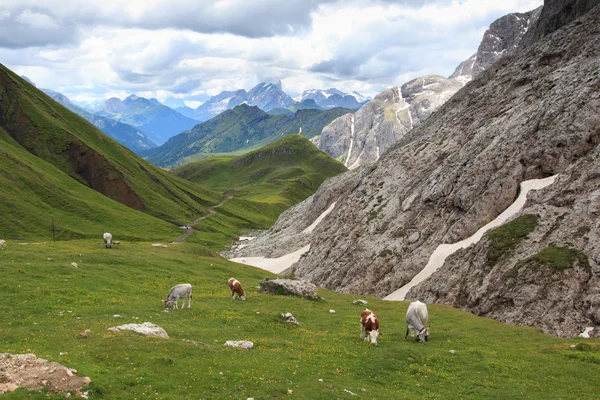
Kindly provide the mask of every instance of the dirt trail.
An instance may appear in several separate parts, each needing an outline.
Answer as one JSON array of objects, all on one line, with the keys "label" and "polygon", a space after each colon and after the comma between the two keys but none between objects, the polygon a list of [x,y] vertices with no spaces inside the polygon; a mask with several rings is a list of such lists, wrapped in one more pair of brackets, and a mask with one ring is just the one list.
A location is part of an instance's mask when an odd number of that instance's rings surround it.
[{"label": "dirt trail", "polygon": [[187,225],[188,227],[183,235],[174,240],[172,243],[180,243],[185,241],[185,239],[193,233],[193,227],[203,220],[211,217],[216,214],[215,209],[224,205],[233,198],[233,191],[225,191],[226,198],[216,205],[208,208],[209,212],[208,214],[197,219],[191,223]]}]

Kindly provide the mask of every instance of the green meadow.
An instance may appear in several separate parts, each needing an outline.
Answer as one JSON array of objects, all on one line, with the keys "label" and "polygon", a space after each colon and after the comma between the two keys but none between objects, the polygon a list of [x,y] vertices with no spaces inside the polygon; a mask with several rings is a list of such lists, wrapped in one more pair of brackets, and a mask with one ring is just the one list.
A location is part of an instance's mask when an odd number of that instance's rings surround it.
[{"label": "green meadow", "polygon": [[[0,291],[4,307],[0,315],[0,352],[29,353],[66,365],[93,380],[87,389],[90,399],[315,399],[367,398],[372,399],[490,399],[595,399],[600,385],[600,347],[597,339],[562,339],[547,335],[536,329],[509,325],[440,305],[429,305],[431,336],[428,345],[404,339],[407,302],[389,302],[370,297],[349,295],[319,289],[320,301],[258,293],[259,280],[273,276],[269,272],[229,262],[211,254],[207,248],[195,243],[173,244],[166,248],[153,248],[150,242],[123,241],[107,250],[99,239],[26,244],[10,241],[0,249]],[[359,318],[362,307],[351,303],[358,298],[366,299],[382,323],[378,347],[359,340]],[[189,282],[193,285],[192,308],[164,313],[161,301],[172,285]],[[114,333],[106,330],[111,326],[149,321],[165,328],[171,339],[148,338],[134,333]],[[241,281],[249,297],[246,301],[231,300],[226,280],[232,276]],[[57,395],[20,390],[2,395],[2,399],[32,399],[63,398]],[[239,350],[223,347],[226,340],[253,340],[253,350]],[[292,312],[301,325],[287,324],[279,314]],[[89,328],[89,338],[78,340],[77,335]],[[123,319],[112,318],[119,313]]]}]

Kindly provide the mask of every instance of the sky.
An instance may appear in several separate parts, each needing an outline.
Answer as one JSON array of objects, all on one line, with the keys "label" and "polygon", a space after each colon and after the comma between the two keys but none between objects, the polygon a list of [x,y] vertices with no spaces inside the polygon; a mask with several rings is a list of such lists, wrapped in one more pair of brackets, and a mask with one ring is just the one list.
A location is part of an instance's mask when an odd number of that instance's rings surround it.
[{"label": "sky", "polygon": [[85,0],[1,0],[0,5],[0,63],[35,82],[37,86],[58,91],[79,102],[92,102],[114,97],[124,98],[130,94],[162,100],[172,97],[185,100],[187,105],[195,107],[224,90],[250,89],[260,82],[282,82],[283,90],[291,96],[297,96],[305,90],[335,88],[348,92],[354,91],[369,96],[427,74],[450,75],[458,64],[475,53],[485,31],[495,19],[512,12],[526,12],[543,4],[542,0],[199,0]]}]

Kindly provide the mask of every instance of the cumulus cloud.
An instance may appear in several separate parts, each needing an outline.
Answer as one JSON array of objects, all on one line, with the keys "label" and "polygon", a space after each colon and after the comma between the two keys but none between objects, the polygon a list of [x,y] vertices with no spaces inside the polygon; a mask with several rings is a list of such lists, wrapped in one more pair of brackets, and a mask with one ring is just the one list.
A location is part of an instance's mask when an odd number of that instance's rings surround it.
[{"label": "cumulus cloud", "polygon": [[20,7],[10,10],[4,9],[0,5],[0,47],[11,48],[19,48],[36,46],[73,44],[79,40],[80,34],[79,30],[75,25],[66,23],[50,11],[39,7],[25,8]]},{"label": "cumulus cloud", "polygon": [[[425,74],[449,75],[458,64],[475,52],[485,30],[493,20],[509,12],[530,10],[542,4],[542,0],[506,0],[499,2],[484,0],[288,0],[267,0],[256,2],[237,0],[202,1],[132,0],[126,3],[114,0],[77,2],[45,0],[42,7],[37,0],[3,0],[0,6],[0,60],[20,74],[25,74],[41,86],[52,88],[80,101],[84,97],[96,99],[114,96],[122,98],[132,93],[162,99],[173,96],[197,103],[224,90],[249,89],[259,82],[282,80],[285,92],[296,95],[307,89],[331,87],[373,95],[387,88]],[[18,30],[23,35],[12,35],[11,30]]]}]

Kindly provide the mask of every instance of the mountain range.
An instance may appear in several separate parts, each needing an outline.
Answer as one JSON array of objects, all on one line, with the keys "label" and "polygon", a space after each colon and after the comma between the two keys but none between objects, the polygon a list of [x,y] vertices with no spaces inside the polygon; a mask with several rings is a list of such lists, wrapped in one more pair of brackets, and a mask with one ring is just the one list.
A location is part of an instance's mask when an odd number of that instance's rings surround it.
[{"label": "mountain range", "polygon": [[[260,83],[247,92],[243,89],[232,91],[224,91],[211,98],[194,110],[186,106],[178,105],[175,110],[190,118],[200,121],[206,121],[225,111],[242,104],[246,104],[257,107],[266,112],[273,110],[295,110],[300,109],[298,105],[306,100],[314,100],[317,108],[323,109],[340,108],[357,109],[368,100],[368,99],[355,92],[348,94],[335,89],[321,90],[308,90],[294,100],[282,90],[281,80],[276,83]],[[275,113],[287,113],[284,111],[275,111]],[[177,105],[174,101],[169,101],[170,104]]]},{"label": "mountain range", "polygon": [[94,110],[94,114],[107,117],[128,124],[137,128],[157,144],[162,144],[174,135],[191,128],[199,122],[189,118],[162,104],[156,99],[148,99],[134,95],[130,95],[123,101],[117,98],[111,98],[107,100]]},{"label": "mountain range", "polygon": [[71,111],[84,118],[110,137],[117,141],[128,148],[137,153],[157,147],[157,144],[151,140],[138,129],[132,126],[115,120],[110,118],[97,115],[78,106],[69,100],[69,98],[62,94],[49,89],[40,89],[53,99],[64,106]]},{"label": "mountain range", "polygon": [[[449,256],[443,265],[409,291],[406,298],[446,304],[506,322],[534,326],[559,336],[575,336],[586,327],[600,327],[600,226],[597,222],[600,209],[600,129],[600,95],[598,61],[600,57],[600,1],[547,0],[540,14],[511,56],[501,58],[469,82],[436,111],[397,142],[372,165],[345,173],[325,182],[312,197],[282,214],[273,228],[238,251],[236,257],[260,256],[279,257],[310,244],[310,248],[288,272],[321,286],[345,292],[386,296],[409,283],[427,264],[434,250],[440,245],[459,242],[471,236],[507,209],[516,199],[523,181],[557,176],[551,186],[530,193],[524,207],[506,223],[484,235],[480,241]],[[303,230],[332,206],[332,210],[309,235]]]},{"label": "mountain range", "polygon": [[190,130],[173,137],[161,146],[144,152],[143,156],[156,165],[165,167],[177,165],[220,153],[243,152],[273,142],[285,135],[295,133],[301,133],[305,137],[310,138],[320,133],[324,126],[336,118],[351,111],[346,109],[336,108],[327,110],[311,109],[302,109],[291,115],[272,115],[263,111],[258,107],[244,103],[220,114],[210,120],[199,124]]}]

